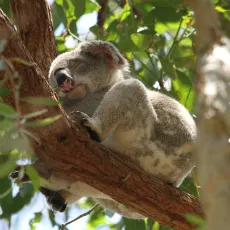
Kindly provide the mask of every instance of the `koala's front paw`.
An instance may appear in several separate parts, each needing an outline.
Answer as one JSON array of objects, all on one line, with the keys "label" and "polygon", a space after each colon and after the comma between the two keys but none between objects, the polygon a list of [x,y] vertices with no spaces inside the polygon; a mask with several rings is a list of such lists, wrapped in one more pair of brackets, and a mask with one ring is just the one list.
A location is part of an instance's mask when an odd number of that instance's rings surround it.
[{"label": "koala's front paw", "polygon": [[80,119],[82,126],[84,126],[87,130],[87,131],[89,134],[91,138],[92,139],[98,142],[100,142],[100,138],[99,135],[96,130],[91,121],[92,120],[88,115],[84,113],[79,111],[76,111],[71,113],[71,116],[74,116],[75,120],[76,118]]},{"label": "koala's front paw", "polygon": [[64,212],[66,208],[67,204],[66,205],[64,198],[58,193],[60,192],[54,191],[53,191],[49,189],[42,187],[41,186],[40,190],[43,195],[45,195],[47,202],[50,206],[51,206],[52,210],[62,212]]}]

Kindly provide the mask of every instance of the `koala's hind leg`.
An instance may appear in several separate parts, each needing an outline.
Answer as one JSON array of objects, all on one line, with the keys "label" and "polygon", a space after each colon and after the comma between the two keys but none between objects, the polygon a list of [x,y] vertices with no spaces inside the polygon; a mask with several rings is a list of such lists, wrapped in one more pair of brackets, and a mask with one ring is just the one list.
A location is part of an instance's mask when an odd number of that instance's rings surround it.
[{"label": "koala's hind leg", "polygon": [[[133,79],[129,79],[118,83],[113,86],[106,94],[103,99],[101,103],[91,118],[86,115],[83,122],[86,127],[91,130],[90,134],[93,139],[92,132],[95,132],[100,140],[101,141],[112,134],[115,139],[120,142],[124,141],[126,144],[130,142],[141,141],[144,137],[144,139],[148,139],[153,136],[154,124],[157,119],[156,113],[155,112],[148,97],[146,89],[144,85],[140,81]],[[125,133],[125,139],[120,135]]]}]

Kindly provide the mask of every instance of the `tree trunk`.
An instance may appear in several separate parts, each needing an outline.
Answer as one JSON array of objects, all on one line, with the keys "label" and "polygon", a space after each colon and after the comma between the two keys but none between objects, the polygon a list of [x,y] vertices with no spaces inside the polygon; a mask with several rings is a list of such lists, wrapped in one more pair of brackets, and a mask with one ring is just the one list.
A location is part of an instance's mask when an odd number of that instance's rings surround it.
[{"label": "tree trunk", "polygon": [[196,22],[197,40],[197,52],[198,56],[196,88],[197,90],[197,106],[198,128],[198,135],[196,147],[197,164],[198,168],[198,173],[202,189],[201,197],[207,217],[207,230],[213,230],[219,229],[224,230],[230,228],[230,220],[229,216],[230,210],[230,179],[230,146],[229,142],[230,134],[230,108],[229,104],[230,98],[230,46],[230,41],[221,34],[217,14],[210,2],[206,0],[187,0],[187,3],[194,9]]}]

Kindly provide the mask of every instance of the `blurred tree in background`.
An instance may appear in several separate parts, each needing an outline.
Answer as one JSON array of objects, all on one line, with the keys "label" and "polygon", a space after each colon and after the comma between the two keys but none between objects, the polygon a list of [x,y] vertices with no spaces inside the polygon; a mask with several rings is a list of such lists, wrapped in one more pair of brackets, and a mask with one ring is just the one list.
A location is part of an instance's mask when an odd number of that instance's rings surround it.
[{"label": "blurred tree in background", "polygon": [[[126,0],[57,0],[49,2],[51,8],[57,48],[59,54],[72,49],[80,42],[84,40],[100,39],[111,42],[118,48],[130,63],[132,75],[140,80],[150,89],[160,91],[175,98],[188,109],[194,115],[194,102],[196,94],[193,83],[194,71],[196,60],[194,52],[194,37],[195,31],[192,11],[184,6],[180,0]],[[0,83],[0,219],[0,230],[10,229],[14,230],[19,229],[58,229],[63,222],[80,214],[90,207],[96,202],[91,199],[81,199],[75,206],[68,208],[64,214],[56,214],[50,210],[43,197],[38,194],[38,176],[33,168],[28,166],[27,171],[32,179],[33,184],[26,184],[19,188],[8,179],[9,173],[14,170],[16,163],[27,163],[33,161],[34,157],[28,143],[26,130],[19,130],[16,112],[1,99],[9,93],[8,89],[4,88],[4,84],[7,79],[3,79]],[[83,220],[79,220],[66,228],[73,229],[106,229],[117,230],[121,229],[132,230],[159,230],[168,229],[151,220],[129,220],[100,207]],[[213,0],[221,19],[223,28],[229,33],[228,24],[230,20],[230,3],[225,0]],[[190,194],[198,196],[196,186],[189,177],[183,183],[180,188]],[[0,5],[3,11],[13,20],[9,0],[0,0]],[[4,42],[0,40],[0,55],[4,48]],[[4,70],[3,60],[0,59],[0,71]],[[47,125],[52,120],[42,122],[36,125]],[[35,117],[42,113],[41,111],[36,114],[29,114],[28,117]],[[14,59],[15,63],[23,61]],[[15,89],[15,97],[19,89]],[[50,104],[48,100],[42,103]],[[16,73],[14,78],[18,80]],[[30,63],[22,63],[28,65]]]}]

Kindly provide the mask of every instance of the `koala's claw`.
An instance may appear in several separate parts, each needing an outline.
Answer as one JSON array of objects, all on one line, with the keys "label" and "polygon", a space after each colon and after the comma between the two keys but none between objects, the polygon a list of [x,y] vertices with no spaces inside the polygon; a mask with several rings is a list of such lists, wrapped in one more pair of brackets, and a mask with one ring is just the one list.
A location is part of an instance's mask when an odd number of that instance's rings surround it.
[{"label": "koala's claw", "polygon": [[70,115],[75,121],[75,119],[79,119],[82,120],[84,118],[89,118],[87,119],[91,118],[86,114],[80,111],[74,111],[70,113]]},{"label": "koala's claw", "polygon": [[91,138],[92,139],[98,142],[100,142],[100,140],[99,136],[96,131],[92,128],[90,121],[91,118],[86,114],[82,112],[78,111],[75,111],[71,113],[71,116],[74,116],[75,120],[76,118],[80,119],[81,124],[84,128],[85,127]]}]

